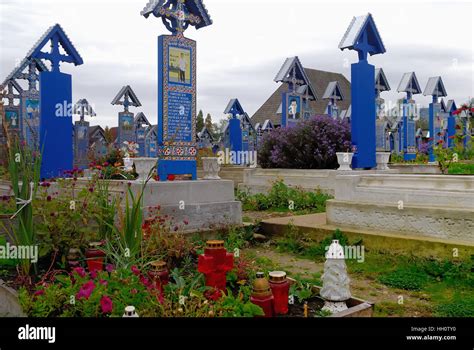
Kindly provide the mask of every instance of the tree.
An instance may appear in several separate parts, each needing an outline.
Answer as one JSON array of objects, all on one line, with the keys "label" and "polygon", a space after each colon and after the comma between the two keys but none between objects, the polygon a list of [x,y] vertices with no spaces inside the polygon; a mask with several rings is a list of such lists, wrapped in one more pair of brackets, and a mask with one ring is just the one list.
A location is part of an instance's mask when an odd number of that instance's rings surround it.
[{"label": "tree", "polygon": [[204,122],[203,111],[201,110],[200,109],[196,119],[196,126],[197,132],[201,132],[204,126]]},{"label": "tree", "polygon": [[114,142],[113,135],[110,128],[107,125],[104,130],[104,136],[106,140],[108,146]]},{"label": "tree", "polygon": [[214,133],[213,127],[212,118],[210,114],[211,113],[208,113],[205,120],[205,125],[208,131],[212,134]]}]

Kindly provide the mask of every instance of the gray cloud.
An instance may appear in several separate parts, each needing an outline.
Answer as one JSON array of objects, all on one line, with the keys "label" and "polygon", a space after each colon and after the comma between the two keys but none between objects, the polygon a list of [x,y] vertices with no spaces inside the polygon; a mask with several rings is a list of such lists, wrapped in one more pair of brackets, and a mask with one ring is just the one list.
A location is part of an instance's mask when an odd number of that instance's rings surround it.
[{"label": "gray cloud", "polygon": [[[383,67],[393,90],[382,95],[387,100],[395,100],[402,95],[395,92],[403,72],[415,71],[423,89],[430,76],[442,75],[449,97],[461,103],[474,95],[472,31],[472,4],[456,2],[429,4],[412,1],[408,10],[398,3],[381,2],[336,4],[332,1],[291,1],[291,8],[288,1],[248,0],[205,0],[206,5],[214,21],[213,26],[197,31],[190,29],[189,36],[198,41],[198,108],[211,113],[215,120],[223,117],[222,112],[230,98],[238,97],[249,114],[253,114],[278,86],[272,80],[286,57],[298,55],[305,67],[340,72],[350,79],[350,63],[356,61],[356,53],[338,50],[337,45],[352,16],[370,11],[374,16],[388,53],[369,58],[372,64]],[[94,122],[104,125],[116,125],[120,107],[109,104],[122,85],[131,85],[144,106],[134,111],[143,111],[154,124],[157,119],[157,70],[156,36],[165,33],[161,21],[154,18],[144,19],[138,15],[146,1],[102,0],[63,1],[57,0],[3,0],[0,6],[0,80],[10,72],[17,61],[22,58],[46,29],[56,22],[61,23],[84,59],[85,64],[79,67],[63,66],[64,71],[73,74],[74,101],[84,97],[94,104],[98,115]],[[447,21],[446,13],[455,13],[458,18],[455,23]],[[425,105],[430,99],[417,94],[416,99]]]}]

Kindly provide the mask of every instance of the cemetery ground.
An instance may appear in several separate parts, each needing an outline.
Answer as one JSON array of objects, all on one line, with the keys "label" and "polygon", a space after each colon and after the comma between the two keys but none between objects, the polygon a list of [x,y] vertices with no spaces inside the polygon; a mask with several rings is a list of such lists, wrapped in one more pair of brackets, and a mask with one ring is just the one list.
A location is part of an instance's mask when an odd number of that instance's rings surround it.
[{"label": "cemetery ground", "polygon": [[[238,227],[217,228],[196,234],[181,234],[187,223],[171,223],[171,218],[159,216],[159,207],[154,219],[129,228],[128,237],[126,226],[123,235],[118,231],[108,232],[118,238],[101,247],[107,254],[101,271],[92,272],[85,256],[73,257],[68,247],[75,246],[83,250],[100,230],[108,230],[111,226],[101,226],[96,216],[107,217],[107,212],[97,205],[106,190],[97,183],[86,189],[77,197],[83,204],[79,213],[67,216],[70,200],[54,194],[51,198],[45,192],[36,203],[39,216],[38,232],[47,244],[42,244],[39,262],[26,273],[21,270],[28,267],[13,260],[1,261],[3,267],[0,276],[8,286],[18,290],[22,312],[28,316],[45,317],[71,316],[78,317],[94,317],[121,316],[126,305],[134,305],[140,316],[187,317],[250,317],[262,314],[262,310],[249,302],[256,271],[284,270],[294,282],[290,290],[297,305],[289,307],[291,316],[303,317],[302,306],[305,301],[312,301],[315,295],[312,285],[320,286],[326,248],[335,238],[344,246],[365,247],[363,259],[346,259],[352,296],[374,303],[374,317],[421,316],[474,317],[472,259],[421,256],[391,251],[389,243],[384,249],[367,248],[363,239],[355,239],[338,230],[328,234],[319,240],[299,231],[298,227],[289,224],[281,235],[272,235],[262,230],[261,220],[278,216],[293,217],[304,214],[324,213],[326,201],[332,197],[319,192],[288,187],[280,180],[276,180],[267,194],[250,195],[242,191],[237,191],[237,196],[242,202],[245,225]],[[227,295],[205,286],[204,276],[198,269],[198,257],[203,254],[208,238],[223,239],[227,252],[234,252],[234,264],[227,274]],[[168,285],[161,286],[154,283],[152,266],[158,261],[164,261],[168,269]],[[140,249],[131,257],[125,258],[120,254],[121,244],[134,245],[131,232],[141,232]],[[2,209],[5,214],[12,209],[9,198],[2,198]],[[309,316],[326,317],[326,313],[311,309]],[[75,182],[73,178],[60,184],[67,187]],[[41,183],[41,192],[48,189],[48,183]],[[131,224],[130,212],[122,220]],[[2,237],[0,245],[7,243]],[[66,216],[61,218],[59,212]]]}]

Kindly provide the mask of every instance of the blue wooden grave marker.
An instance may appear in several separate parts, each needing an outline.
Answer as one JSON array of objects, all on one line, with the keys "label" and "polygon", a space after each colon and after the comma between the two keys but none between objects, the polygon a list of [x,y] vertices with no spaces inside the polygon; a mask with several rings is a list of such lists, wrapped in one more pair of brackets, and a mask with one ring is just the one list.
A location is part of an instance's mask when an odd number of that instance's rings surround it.
[{"label": "blue wooden grave marker", "polygon": [[198,148],[200,149],[209,148],[213,148],[214,138],[211,133],[207,128],[205,125],[202,130],[197,134]]},{"label": "blue wooden grave marker", "polygon": [[6,91],[4,97],[7,101],[5,105],[4,104],[5,120],[1,122],[5,124],[5,128],[10,135],[14,135],[19,138],[21,134],[20,132],[21,106],[21,98],[23,90],[16,80],[12,80],[7,81],[4,87]]},{"label": "blue wooden grave marker", "polygon": [[[41,178],[49,178],[60,176],[64,170],[72,169],[73,163],[72,130],[72,76],[59,71],[61,62],[72,63],[77,66],[83,64],[83,60],[60,25],[57,24],[49,28],[27,55],[27,59],[43,59],[51,62],[51,71],[44,71],[40,73],[40,146],[43,152],[42,157]],[[41,51],[50,42],[50,52]],[[59,50],[63,48],[64,54]]]},{"label": "blue wooden grave marker", "polygon": [[435,77],[430,77],[423,93],[424,96],[432,96],[432,101],[429,105],[429,129],[430,133],[429,150],[429,162],[433,164],[436,160],[433,150],[434,145],[439,141],[439,137],[438,133],[440,132],[441,124],[440,120],[442,111],[441,110],[441,105],[438,101],[440,97],[448,96],[445,89],[444,84],[440,76]]},{"label": "blue wooden grave marker", "polygon": [[146,132],[145,149],[145,156],[148,157],[156,158],[158,156],[157,143],[157,139],[158,133],[157,135],[158,126],[156,125],[148,129],[147,134]]},{"label": "blue wooden grave marker", "polygon": [[406,95],[403,99],[402,109],[401,132],[401,143],[404,159],[405,160],[414,160],[416,157],[416,135],[415,118],[417,112],[415,102],[412,97],[413,95],[421,93],[421,89],[416,76],[415,72],[409,72],[404,74],[396,91],[406,93]]},{"label": "blue wooden grave marker", "polygon": [[80,99],[74,106],[73,114],[79,115],[80,119],[74,123],[74,166],[79,168],[84,169],[88,168],[89,164],[88,154],[89,150],[89,131],[90,123],[85,120],[85,116],[93,117],[97,115],[96,114],[92,107],[86,99]]},{"label": "blue wooden grave marker", "polygon": [[129,109],[130,106],[139,107],[142,105],[132,88],[128,85],[122,87],[111,103],[113,105],[120,105],[124,106],[124,112],[119,112],[118,117],[117,146],[119,148],[124,147],[124,142],[136,142],[137,140],[135,130],[135,124],[134,113],[130,112]]},{"label": "blue wooden grave marker", "polygon": [[[34,149],[39,149],[39,130],[40,120],[39,81],[40,73],[49,70],[40,59],[29,59],[25,58],[20,63],[6,78],[3,85],[8,87],[10,81],[26,80],[28,85],[27,89],[20,89],[20,106],[17,123],[20,138],[26,141],[27,145]],[[19,83],[13,88],[18,91]]]},{"label": "blue wooden grave marker", "polygon": [[158,175],[161,181],[166,181],[169,175],[190,175],[193,180],[197,179],[196,162],[197,149],[196,140],[196,41],[184,37],[184,32],[190,25],[198,29],[213,24],[202,0],[150,0],[141,13],[147,19],[151,14],[160,19],[172,35],[162,35],[158,37],[158,140],[159,148]]},{"label": "blue wooden grave marker", "polygon": [[151,124],[148,120],[143,112],[141,112],[136,115],[134,119],[134,123],[135,139],[139,147],[138,150],[138,155],[141,157],[145,157],[147,152],[146,151],[147,134],[150,128],[151,128]]},{"label": "blue wooden grave marker", "polygon": [[337,101],[344,101],[344,96],[340,87],[338,81],[331,81],[328,85],[323,95],[322,99],[330,100],[327,107],[326,113],[330,116],[336,119],[339,117],[339,111],[337,105]]},{"label": "blue wooden grave marker", "polygon": [[351,65],[351,93],[352,105],[351,132],[352,144],[355,150],[352,162],[352,168],[361,168],[368,169],[376,167],[376,151],[375,104],[375,84],[374,80],[375,72],[375,67],[367,62],[367,58],[368,54],[373,55],[386,53],[386,51],[381,38],[371,14],[366,15],[353,18],[339,45],[340,50],[348,49],[357,51],[359,62]]},{"label": "blue wooden grave marker", "polygon": [[390,129],[388,120],[385,117],[383,106],[385,101],[380,96],[381,92],[387,91],[391,90],[390,86],[384,72],[382,68],[376,68],[375,71],[375,92],[376,100],[375,98],[376,112],[376,150],[381,152],[390,151],[390,144],[389,131]]},{"label": "blue wooden grave marker", "polygon": [[448,123],[447,127],[448,143],[448,147],[451,148],[455,146],[454,137],[456,134],[456,118],[453,113],[457,108],[457,106],[454,100],[450,99],[447,104],[446,108],[446,112],[448,113]]},{"label": "blue wooden grave marker", "polygon": [[224,143],[228,145],[230,149],[230,151],[239,152],[243,150],[243,137],[240,116],[244,116],[245,112],[238,99],[235,98],[230,100],[225,110],[224,109],[224,114],[230,115],[227,127],[228,135],[228,139]]},{"label": "blue wooden grave marker", "polygon": [[282,116],[281,125],[283,127],[290,127],[296,124],[301,119],[306,119],[311,115],[310,100],[317,100],[316,92],[311,83],[298,57],[296,55],[295,57],[287,58],[273,81],[278,82],[286,83],[288,87],[288,91],[282,94],[282,107],[281,112]]}]

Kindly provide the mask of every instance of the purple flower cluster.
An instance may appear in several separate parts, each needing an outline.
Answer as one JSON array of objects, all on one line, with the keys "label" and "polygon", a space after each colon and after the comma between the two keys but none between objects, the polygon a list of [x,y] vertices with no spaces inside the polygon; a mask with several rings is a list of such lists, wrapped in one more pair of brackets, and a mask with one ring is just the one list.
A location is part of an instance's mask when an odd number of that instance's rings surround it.
[{"label": "purple flower cluster", "polygon": [[258,156],[259,164],[264,168],[282,168],[305,169],[332,169],[338,167],[336,152],[345,152],[351,150],[351,145],[350,126],[347,121],[343,121],[335,120],[328,116],[315,116],[306,121],[302,121],[295,126],[290,128],[282,128],[273,130],[263,136],[263,141],[259,150]]},{"label": "purple flower cluster", "polygon": [[423,143],[422,143],[419,148],[419,153],[426,155],[428,155],[429,147],[429,143],[427,142]]}]

